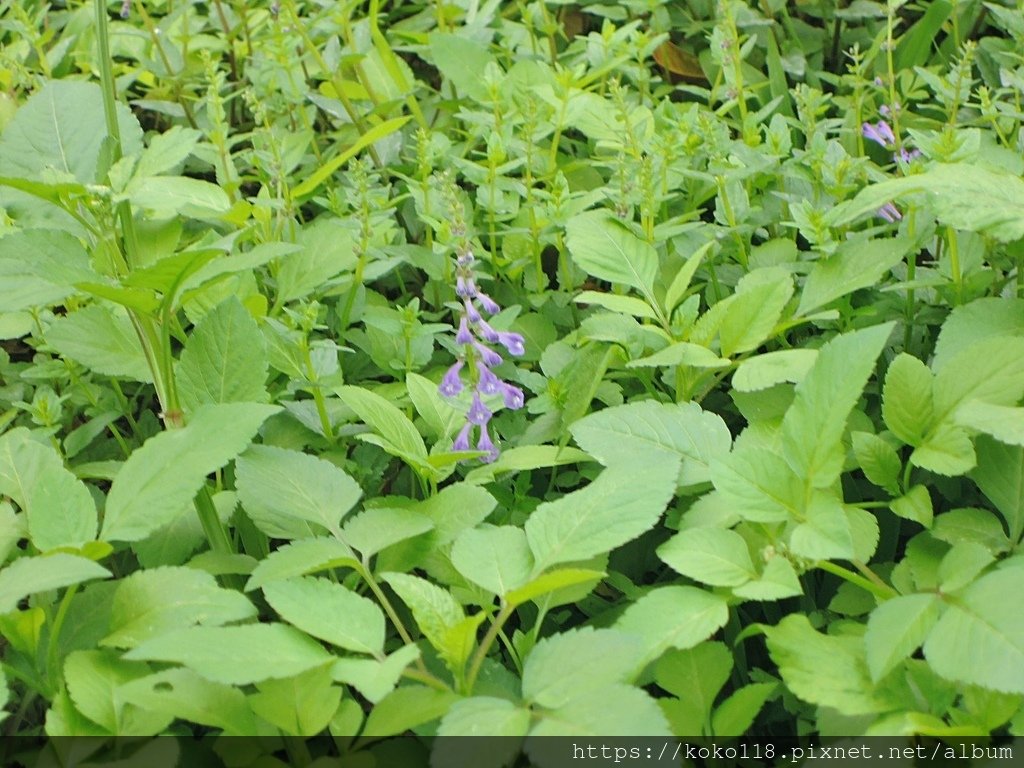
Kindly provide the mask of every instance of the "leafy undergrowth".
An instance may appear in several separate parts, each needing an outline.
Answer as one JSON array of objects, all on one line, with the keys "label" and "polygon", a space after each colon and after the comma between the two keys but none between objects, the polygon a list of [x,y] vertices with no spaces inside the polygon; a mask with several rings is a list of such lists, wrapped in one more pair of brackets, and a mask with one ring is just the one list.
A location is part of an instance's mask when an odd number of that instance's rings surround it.
[{"label": "leafy undergrowth", "polygon": [[[128,0],[123,5],[4,3],[0,31],[0,337],[0,697],[5,735],[324,735],[315,749],[364,751],[397,734],[817,737],[859,735],[1024,735],[1024,302],[1023,13],[1006,2],[635,2],[581,6],[554,2],[354,3]],[[300,764],[316,754],[292,739],[289,754]]]}]

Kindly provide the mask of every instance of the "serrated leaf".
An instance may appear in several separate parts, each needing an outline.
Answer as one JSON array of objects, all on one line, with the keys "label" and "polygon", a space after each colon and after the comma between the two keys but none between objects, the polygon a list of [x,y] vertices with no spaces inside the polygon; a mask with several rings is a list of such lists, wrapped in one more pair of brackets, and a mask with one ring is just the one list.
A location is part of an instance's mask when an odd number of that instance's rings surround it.
[{"label": "serrated leaf", "polygon": [[226,736],[257,736],[255,719],[243,693],[235,687],[209,681],[188,669],[176,668],[141,677],[121,685],[118,690],[118,696],[125,702],[148,711],[210,727],[223,729]]},{"label": "serrated leaf", "polygon": [[748,731],[770,695],[776,690],[776,683],[753,683],[738,689],[724,701],[715,711],[712,720],[712,732],[715,737],[741,737]]},{"label": "serrated leaf", "polygon": [[706,368],[710,369],[725,368],[731,364],[730,360],[721,357],[706,347],[701,345],[688,342],[676,342],[648,356],[632,360],[627,363],[627,368],[688,366],[701,369]]},{"label": "serrated leaf", "polygon": [[0,304],[6,313],[55,304],[76,292],[76,284],[98,278],[89,266],[89,257],[79,240],[65,232],[54,230],[24,230],[7,234],[0,239]]},{"label": "serrated leaf", "polygon": [[426,723],[431,722],[445,715],[459,699],[458,695],[450,691],[440,690],[422,685],[407,685],[396,689],[376,704],[367,716],[366,723],[361,734],[364,738],[378,738],[400,734]]},{"label": "serrated leaf", "polygon": [[905,238],[895,238],[880,240],[861,238],[842,242],[834,253],[815,263],[804,285],[797,314],[806,315],[840,297],[860,289],[876,285],[884,274],[901,262],[912,246],[912,242]]},{"label": "serrated leaf", "polygon": [[409,456],[426,460],[427,452],[421,436],[411,421],[396,407],[390,402],[376,393],[355,386],[344,386],[335,389],[336,394],[373,430],[401,452]]},{"label": "serrated leaf", "polygon": [[783,458],[776,453],[763,448],[738,443],[736,447],[729,455],[711,463],[711,475],[717,492],[721,495],[722,503],[730,506],[746,520],[765,523],[782,522],[802,513],[804,491],[801,481]]},{"label": "serrated leaf", "polygon": [[[438,736],[472,736],[507,737],[498,740],[500,753],[505,753],[507,749],[517,749],[517,744],[504,744],[510,737],[525,736],[530,726],[530,714],[529,710],[505,699],[481,696],[475,696],[457,701],[443,718],[438,729]],[[487,765],[502,765],[503,761],[497,759],[493,746],[478,744],[453,744],[434,757],[443,761],[442,765],[480,765],[479,758],[484,757]],[[470,760],[471,753],[466,748],[476,751],[483,748],[486,754],[477,754],[475,760]],[[456,754],[460,762],[451,761]]]},{"label": "serrated leaf", "polygon": [[738,367],[732,378],[733,388],[744,393],[763,390],[782,382],[800,383],[817,359],[818,351],[813,349],[792,349],[766,353],[743,361]]},{"label": "serrated leaf", "polygon": [[932,501],[927,488],[921,484],[913,487],[904,495],[891,501],[890,508],[897,516],[919,523],[926,528],[931,528],[933,517],[933,510]]},{"label": "serrated leaf", "polygon": [[553,592],[591,582],[595,583],[605,576],[605,572],[579,568],[556,568],[531,580],[522,586],[507,593],[505,597],[508,604],[514,607],[529,601],[536,600]]},{"label": "serrated leaf", "polygon": [[181,664],[213,682],[231,685],[244,685],[272,678],[288,677],[328,663],[334,659],[318,642],[285,624],[251,624],[243,626],[219,627],[192,627],[163,634],[129,651],[124,657],[133,660],[148,660]]},{"label": "serrated leaf", "polygon": [[964,429],[945,422],[938,425],[913,451],[909,460],[914,465],[941,475],[952,476],[965,474],[976,465],[976,457],[972,441]]},{"label": "serrated leaf", "polygon": [[827,492],[820,491],[814,493],[804,513],[805,520],[795,527],[790,536],[790,548],[793,553],[812,560],[841,559],[852,559],[856,557],[850,519],[843,508],[841,500]]},{"label": "serrated leaf", "polygon": [[315,669],[282,679],[270,679],[257,683],[258,692],[247,697],[253,712],[285,733],[294,736],[314,736],[324,730],[336,712],[342,696],[342,688],[331,684],[331,679],[323,669]]},{"label": "serrated leaf", "polygon": [[126,378],[146,383],[152,383],[153,379],[139,340],[126,314],[122,311],[115,312],[101,305],[93,304],[54,321],[45,332],[46,342],[60,354],[78,362],[92,370],[108,376]]},{"label": "serrated leaf", "polygon": [[429,517],[420,512],[410,509],[379,507],[372,507],[349,519],[342,530],[341,535],[346,542],[361,553],[364,558],[368,558],[396,543],[427,533],[434,528],[434,523]]},{"label": "serrated leaf", "polygon": [[540,640],[527,657],[523,673],[523,698],[535,704],[549,708],[557,708],[580,696],[589,697],[593,692],[610,684],[626,682],[637,673],[643,650],[640,638],[617,630],[605,629],[580,628],[563,632]]},{"label": "serrated leaf", "polygon": [[321,578],[302,577],[284,581],[275,581],[263,587],[263,592],[269,604],[283,619],[306,633],[344,649],[376,656],[382,655],[386,628],[382,611],[374,601],[359,595],[339,584]]},{"label": "serrated leaf", "polygon": [[876,435],[870,433],[858,431],[851,433],[852,446],[859,465],[868,479],[877,486],[888,489],[896,486],[902,466],[900,459],[894,448],[884,440]]},{"label": "serrated leaf", "polygon": [[1013,445],[1024,446],[1024,408],[996,405],[976,400],[965,402],[956,411],[954,420],[957,425],[990,435],[1001,442]]},{"label": "serrated leaf", "polygon": [[371,703],[376,703],[392,692],[405,668],[420,656],[419,646],[409,644],[395,651],[383,660],[360,658],[344,658],[336,660],[331,669],[331,675],[334,680],[352,685]]},{"label": "serrated leaf", "polygon": [[904,443],[915,446],[921,443],[932,422],[934,413],[932,373],[923,362],[905,353],[899,353],[889,366],[883,389],[882,415],[889,430]]},{"label": "serrated leaf", "polygon": [[779,320],[785,307],[794,291],[792,277],[780,268],[766,268],[746,274],[737,287],[737,291],[729,299],[718,329],[722,357],[728,357],[755,349],[768,339]]},{"label": "serrated leaf", "polygon": [[149,212],[156,218],[169,218],[176,215],[204,218],[216,217],[228,211],[231,206],[231,201],[225,191],[215,184],[203,180],[180,176],[149,176],[135,179],[127,188],[125,196],[135,206]]},{"label": "serrated leaf", "polygon": [[591,291],[583,291],[572,300],[577,303],[593,305],[602,307],[610,311],[650,319],[657,319],[657,314],[648,303],[635,297],[625,296],[610,293]]},{"label": "serrated leaf", "polygon": [[246,591],[254,590],[274,581],[282,580],[313,573],[330,568],[346,567],[354,568],[360,565],[357,557],[345,543],[336,539],[324,537],[317,537],[292,542],[281,547],[272,552],[257,565],[245,587]]},{"label": "serrated leaf", "polygon": [[273,446],[259,445],[248,449],[236,461],[236,485],[243,508],[259,529],[271,537],[291,539],[313,536],[326,530],[339,535],[341,521],[361,497],[362,492],[357,482],[336,465],[315,456]]},{"label": "serrated leaf", "polygon": [[527,582],[533,567],[533,559],[524,530],[513,526],[500,526],[484,525],[461,532],[454,542],[451,552],[452,564],[466,579],[499,596],[504,596]]},{"label": "serrated leaf", "polygon": [[138,541],[173,520],[203,486],[207,475],[221,468],[244,450],[264,420],[279,410],[277,406],[235,403],[206,406],[197,411],[187,426],[157,435],[135,450],[119,471],[108,495],[101,537],[109,541]]},{"label": "serrated leaf", "polygon": [[438,392],[438,385],[413,372],[408,372],[405,380],[410,399],[419,414],[435,437],[439,439],[453,434],[459,427],[465,415],[449,404]]},{"label": "serrated leaf", "polygon": [[898,664],[919,648],[938,619],[941,612],[941,602],[935,595],[923,594],[914,594],[895,597],[882,603],[872,611],[868,621],[865,636],[866,659],[873,681],[879,681]]},{"label": "serrated leaf", "polygon": [[64,663],[64,679],[70,696],[77,710],[111,734],[122,736],[154,736],[162,731],[169,725],[172,718],[162,713],[149,711],[126,704],[121,698],[119,689],[123,685],[146,675],[151,671],[146,664],[134,663],[120,659],[112,651],[80,650],[70,653]]},{"label": "serrated leaf", "polygon": [[682,530],[658,548],[658,556],[678,573],[700,582],[714,586],[739,586],[756,577],[755,572],[745,540],[733,530],[713,527],[699,527]]},{"label": "serrated leaf", "polygon": [[204,316],[187,341],[176,369],[176,378],[180,400],[184,410],[189,414],[205,404],[235,402],[265,402],[268,398],[265,383],[268,367],[263,335],[249,313],[235,297],[230,297]]},{"label": "serrated leaf", "polygon": [[1011,541],[1018,541],[1024,531],[1024,448],[1006,445],[984,436],[979,436],[976,441],[978,463],[971,473],[972,478],[985,496],[989,499],[1007,522]]},{"label": "serrated leaf", "polygon": [[[663,714],[654,699],[642,690],[627,685],[615,684],[573,698],[557,709],[543,714],[530,732],[531,737],[563,736],[584,737],[671,737],[671,731]],[[557,754],[564,754],[564,750],[556,747],[557,740],[540,738],[527,741],[526,750],[536,764],[551,764],[543,762],[544,751],[557,749]]]},{"label": "serrated leaf", "polygon": [[107,569],[91,560],[79,556],[62,553],[56,553],[48,556],[22,557],[0,571],[0,615],[13,611],[21,600],[30,595],[37,593],[69,586],[90,580],[107,577],[111,575]]},{"label": "serrated leaf", "polygon": [[596,278],[633,287],[641,291],[649,300],[652,296],[653,286],[657,271],[657,254],[653,246],[641,240],[622,225],[610,211],[594,210],[578,214],[570,219],[566,227],[566,245],[575,263],[583,270]]},{"label": "serrated leaf", "polygon": [[689,586],[668,586],[655,589],[642,596],[628,607],[614,624],[614,629],[641,637],[643,645],[640,667],[655,660],[670,648],[681,649],[691,648],[708,639],[728,621],[729,613],[725,598],[702,589]]}]

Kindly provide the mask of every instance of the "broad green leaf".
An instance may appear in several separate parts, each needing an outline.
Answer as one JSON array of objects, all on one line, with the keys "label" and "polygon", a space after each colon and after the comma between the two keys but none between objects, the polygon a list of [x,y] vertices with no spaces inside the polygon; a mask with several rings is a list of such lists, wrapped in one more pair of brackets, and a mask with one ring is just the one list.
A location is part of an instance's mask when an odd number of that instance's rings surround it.
[{"label": "broad green leaf", "polygon": [[933,517],[933,507],[931,497],[926,486],[921,485],[915,485],[904,495],[891,501],[890,508],[897,516],[919,523],[926,528],[931,528]]},{"label": "broad green leaf", "polygon": [[155,134],[139,159],[135,169],[135,175],[140,177],[158,175],[176,169],[192,152],[202,135],[199,131],[177,125],[174,125],[162,133]]},{"label": "broad green leaf", "polygon": [[659,687],[679,697],[680,703],[687,705],[681,710],[677,709],[676,714],[685,716],[688,721],[686,732],[695,735],[700,735],[711,712],[716,698],[728,679],[733,668],[732,654],[722,642],[704,642],[692,648],[670,651],[660,658],[654,668],[655,681]]},{"label": "broad green leaf", "polygon": [[207,475],[221,468],[244,450],[264,420],[280,409],[276,406],[237,403],[206,406],[196,412],[186,427],[155,435],[133,452],[117,474],[108,496],[101,538],[110,541],[138,541],[174,519],[204,485]]},{"label": "broad green leaf", "polygon": [[942,422],[921,441],[910,456],[910,462],[915,465],[941,475],[950,476],[962,475],[971,470],[976,464],[976,457],[973,444],[965,429],[955,426],[948,422]]},{"label": "broad green leaf", "polygon": [[934,411],[932,373],[923,362],[905,353],[899,353],[889,366],[883,389],[882,415],[889,430],[904,443],[915,446],[920,444],[933,419]]},{"label": "broad green leaf", "polygon": [[282,303],[305,297],[341,273],[354,268],[357,259],[354,251],[355,237],[351,229],[347,228],[341,220],[329,218],[320,218],[303,230],[298,241],[302,248],[299,252],[283,255],[277,275],[278,301]]},{"label": "broad green leaf", "polygon": [[584,627],[567,631],[540,640],[527,657],[523,673],[522,691],[524,699],[547,708],[557,708],[582,695],[586,696],[610,684],[627,682],[637,673],[644,649],[639,637],[616,630]]},{"label": "broad green leaf", "polygon": [[27,518],[29,535],[35,548],[43,552],[61,547],[78,547],[96,538],[97,514],[95,503],[86,486],[64,467],[60,457],[52,448],[35,441],[27,430],[20,428],[0,435],[0,493],[8,496],[21,507]]},{"label": "broad green leaf", "polygon": [[9,312],[56,304],[76,292],[75,284],[98,278],[90,268],[88,254],[79,241],[65,232],[53,230],[25,230],[7,234],[0,239],[0,307]]},{"label": "broad green leaf", "polygon": [[498,66],[495,59],[484,45],[471,37],[443,32],[432,32],[427,38],[431,61],[438,69],[455,87],[457,91],[478,101],[485,101],[489,99],[488,90],[481,77],[489,65]]},{"label": "broad green leaf", "polygon": [[273,446],[257,445],[249,448],[236,462],[236,487],[245,512],[262,531],[272,538],[295,539],[318,535],[323,529],[339,535],[341,521],[363,494],[358,484],[340,468],[328,461],[315,456]]},{"label": "broad green leaf", "polygon": [[265,384],[268,368],[263,336],[254,320],[237,299],[231,297],[206,314],[193,331],[186,344],[176,369],[176,378],[180,400],[186,413],[191,413],[204,404],[234,402],[264,402],[268,399]]},{"label": "broad green leaf", "polygon": [[[930,532],[932,536],[951,545],[961,542],[969,542],[979,544],[995,554],[1005,552],[1010,544],[1003,525],[994,513],[984,509],[972,508],[962,508],[948,511],[936,516]],[[979,453],[986,449],[979,448]],[[1007,479],[1000,476],[1000,480]],[[978,470],[971,474],[977,474]]]},{"label": "broad green leaf", "polygon": [[366,724],[361,734],[364,738],[378,738],[400,734],[424,724],[438,719],[445,715],[460,698],[454,692],[441,690],[422,685],[406,685],[396,689],[376,704],[367,716]]},{"label": "broad green leaf", "polygon": [[835,337],[822,347],[812,368],[796,388],[796,395],[783,420],[782,431],[783,454],[794,471],[810,486],[821,488],[831,485],[840,474],[845,456],[842,439],[848,417],[860,397],[877,359],[892,332],[893,324],[889,323]]},{"label": "broad green leaf", "polygon": [[525,523],[525,530],[535,562],[534,573],[538,574],[553,565],[583,560],[609,551],[629,541],[655,525],[673,494],[678,472],[678,463],[667,460],[656,463],[645,462],[619,466],[603,471],[599,477],[583,489],[571,493],[555,501],[540,504]]},{"label": "broad green leaf", "polygon": [[434,437],[439,439],[454,434],[464,418],[464,414],[449,404],[440,394],[438,390],[438,385],[413,372],[408,372],[405,380],[410,399],[419,414]]},{"label": "broad green leaf", "polygon": [[270,679],[257,683],[258,692],[247,697],[248,701],[255,714],[288,734],[295,736],[314,736],[324,730],[336,712],[342,696],[342,688],[331,684],[331,679],[324,669],[315,669],[282,679]]},{"label": "broad green leaf", "polygon": [[22,557],[0,571],[0,615],[13,611],[21,600],[30,595],[69,586],[98,578],[105,578],[111,575],[107,569],[91,560],[79,556],[62,553],[56,553],[48,556]]},{"label": "broad green leaf", "polygon": [[[0,176],[17,176],[33,179],[42,178],[48,170],[71,175],[84,185],[103,181],[98,176],[101,151],[107,132],[101,88],[97,83],[64,79],[48,82],[25,102],[6,126],[0,139]],[[142,148],[142,131],[130,108],[118,101],[115,108],[124,153],[129,156]]]},{"label": "broad green leaf", "polygon": [[756,717],[763,707],[768,698],[776,689],[776,683],[754,683],[742,687],[729,696],[715,711],[712,720],[712,732],[715,737],[741,737],[748,732]]},{"label": "broad green leaf", "polygon": [[682,530],[658,548],[658,556],[678,573],[711,586],[739,586],[757,576],[745,540],[737,533],[730,529],[710,527],[699,527]]},{"label": "broad green leaf", "polygon": [[318,537],[295,541],[284,545],[273,551],[256,566],[245,587],[246,591],[254,590],[272,582],[318,572],[326,569],[343,567],[354,568],[360,565],[357,557],[345,543],[336,539],[325,537]]},{"label": "broad green leaf", "polygon": [[[656,701],[640,689],[621,684],[612,684],[573,698],[555,710],[543,713],[528,735],[537,737],[558,736],[579,738],[586,737],[671,737],[671,730]],[[542,764],[544,750],[556,750],[559,756],[566,754],[558,739],[528,739],[526,750],[538,764]]]},{"label": "broad green leaf", "polygon": [[671,314],[683,300],[689,288],[693,277],[702,260],[709,250],[714,247],[716,241],[712,240],[699,247],[687,260],[683,266],[677,273],[667,290],[665,296],[664,306],[667,313]]},{"label": "broad green leaf", "polygon": [[395,651],[383,660],[363,658],[343,658],[336,660],[331,669],[331,676],[334,680],[352,685],[371,703],[376,703],[392,692],[406,667],[421,656],[418,645],[410,644]]},{"label": "broad green leaf", "polygon": [[253,736],[257,734],[255,719],[243,693],[235,687],[209,681],[186,668],[175,668],[132,680],[118,687],[117,694],[120,699],[143,710],[210,727],[223,729],[225,735],[240,736]]},{"label": "broad green leaf", "polygon": [[815,630],[804,614],[792,614],[765,631],[768,649],[787,687],[798,697],[813,704],[830,707],[845,715],[852,716],[886,711],[892,708],[892,704],[875,691],[869,674],[861,638],[825,635]]},{"label": "broad green leaf", "polygon": [[939,581],[939,589],[941,593],[950,594],[968,585],[984,570],[996,560],[993,554],[983,545],[973,542],[958,542],[940,561],[937,574]]},{"label": "broad green leaf", "polygon": [[815,491],[805,510],[804,520],[794,528],[790,536],[790,548],[792,552],[802,557],[814,560],[823,559],[854,559],[856,555],[851,521],[843,507],[841,499],[826,491]]},{"label": "broad green leaf", "polygon": [[110,622],[110,632],[100,644],[120,648],[130,648],[166,632],[192,625],[217,626],[254,617],[258,611],[241,593],[219,587],[210,574],[192,568],[178,567],[164,567],[135,572],[120,581],[114,594]]},{"label": "broad green leaf", "polygon": [[783,522],[802,512],[803,507],[804,489],[800,479],[783,458],[775,452],[746,443],[738,445],[729,455],[711,463],[711,475],[717,492],[721,495],[722,503],[732,508],[746,520],[766,523]]},{"label": "broad green leaf", "polygon": [[730,364],[730,360],[721,357],[706,347],[701,345],[688,342],[676,342],[650,355],[637,359],[629,361],[626,368],[688,366],[695,368],[727,368]]},{"label": "broad green leaf", "polygon": [[956,409],[970,400],[979,400],[993,405],[1014,406],[1024,395],[1024,338],[1014,337],[982,339],[951,357],[945,365],[936,371],[933,390],[936,418],[941,420],[953,415]]},{"label": "broad green leaf", "polygon": [[1024,408],[996,405],[972,399],[957,409],[954,420],[957,425],[990,435],[1001,442],[1013,445],[1024,446]]},{"label": "broad green leaf", "polygon": [[583,291],[573,299],[576,303],[600,306],[610,311],[650,319],[657,319],[657,314],[647,302],[633,297],[593,291]]},{"label": "broad green leaf", "polygon": [[747,600],[768,601],[803,595],[803,589],[796,572],[791,562],[783,556],[777,555],[767,561],[763,571],[758,578],[732,589],[734,595]]},{"label": "broad green leaf", "polygon": [[498,475],[505,472],[511,472],[591,462],[595,459],[588,454],[575,448],[546,445],[525,445],[504,449],[496,461],[473,469],[466,475],[466,482],[483,484],[490,482]]},{"label": "broad green leaf", "polygon": [[606,466],[614,467],[621,462],[648,456],[651,462],[683,462],[678,477],[679,485],[694,485],[711,481],[709,465],[713,459],[727,455],[731,442],[731,435],[723,420],[716,414],[703,410],[695,403],[667,404],[651,401],[642,401],[601,410],[573,424],[571,431],[577,443]]},{"label": "broad green leaf", "polygon": [[507,593],[505,598],[508,605],[517,606],[529,601],[537,599],[563,589],[589,583],[595,584],[605,576],[605,572],[579,568],[555,568],[533,579],[522,586]]},{"label": "broad green leaf", "polygon": [[800,383],[817,359],[818,351],[813,349],[792,349],[766,353],[743,361],[738,367],[732,378],[733,388],[742,392],[751,392],[763,390],[782,382]]},{"label": "broad green leaf", "polygon": [[1020,569],[1006,568],[983,576],[958,594],[955,602],[951,602],[929,635],[924,647],[925,658],[936,672],[946,679],[970,685],[978,685],[997,691],[1020,694],[1024,693],[1024,592],[1021,588]]},{"label": "broad green leaf", "polygon": [[[358,154],[361,150],[399,130],[412,117],[404,116],[390,119],[373,126],[360,136],[353,144],[331,159],[323,163],[309,176],[291,190],[292,199],[302,197],[314,191],[348,160]],[[464,42],[465,38],[459,38]]]},{"label": "broad green leaf", "polygon": [[376,656],[382,655],[385,633],[384,616],[379,606],[372,600],[361,596],[341,585],[322,578],[301,577],[285,581],[275,581],[263,587],[263,592],[269,604],[285,620],[306,633],[344,649]]},{"label": "broad green leaf", "polygon": [[465,578],[490,592],[503,597],[528,581],[533,567],[533,558],[524,531],[517,527],[485,525],[462,532],[452,545],[451,556],[452,564]]},{"label": "broad green leaf", "polygon": [[167,218],[179,215],[200,218],[216,217],[228,211],[231,205],[228,195],[217,185],[203,180],[180,176],[149,176],[135,179],[129,186],[124,196],[135,206],[149,212],[156,218]]},{"label": "broad green leaf", "polygon": [[231,685],[244,685],[272,678],[288,677],[328,663],[334,658],[316,641],[287,625],[265,623],[225,627],[192,627],[162,634],[129,651],[124,657],[133,660],[148,660],[181,664],[213,682]]},{"label": "broad green leaf", "polygon": [[866,187],[853,200],[836,207],[831,224],[843,225],[874,211],[888,202],[923,194],[927,195],[928,203],[940,222],[956,229],[982,233],[1002,242],[1011,242],[1024,237],[1024,180],[1013,174],[967,163],[936,164],[925,172],[889,180]]},{"label": "broad green leaf", "polygon": [[382,437],[401,454],[425,460],[427,452],[421,436],[411,421],[396,406],[376,393],[355,386],[344,386],[335,389],[336,394],[374,431]]},{"label": "broad green leaf", "polygon": [[780,268],[765,268],[747,274],[739,283],[736,293],[728,299],[728,306],[719,326],[719,334],[721,353],[724,358],[755,349],[768,339],[779,320],[786,305],[793,294],[794,288],[791,276]]},{"label": "broad green leaf", "polygon": [[504,737],[490,739],[486,745],[478,740],[448,739],[441,743],[445,747],[432,755],[432,763],[449,766],[466,765],[502,765],[518,751],[519,744],[507,737],[523,737],[529,731],[531,717],[529,710],[505,699],[482,696],[475,696],[457,701],[445,715],[438,728],[438,736],[471,736]]},{"label": "broad green leaf", "polygon": [[926,594],[901,595],[882,603],[870,613],[864,638],[867,663],[872,679],[877,682],[920,647],[941,614],[941,602],[936,595]]},{"label": "broad green leaf", "polygon": [[978,299],[953,308],[942,325],[935,347],[933,366],[936,371],[946,366],[954,356],[985,338],[1013,336],[1019,337],[1024,336],[1024,298],[1009,298],[1005,296],[992,296]]},{"label": "broad green leaf", "polygon": [[54,321],[45,332],[45,341],[61,355],[76,361],[98,373],[117,378],[126,378],[147,383],[153,382],[152,374],[142,350],[141,343],[127,315],[122,311],[114,311],[104,306],[93,304]]},{"label": "broad green leaf", "polygon": [[620,223],[610,210],[593,210],[578,214],[570,219],[566,227],[566,245],[574,261],[582,270],[599,279],[632,287],[641,291],[650,302],[653,296],[653,285],[657,274],[658,258],[653,246],[641,240]]},{"label": "broad green leaf", "polygon": [[434,522],[426,515],[413,509],[372,507],[350,518],[342,529],[341,537],[364,557],[368,558],[396,543],[427,533],[434,528]]},{"label": "broad green leaf", "polygon": [[1002,515],[1008,526],[1011,541],[1018,541],[1024,531],[1024,448],[1006,445],[985,436],[979,436],[976,441],[978,463],[971,473],[971,477],[982,492]]},{"label": "broad green leaf", "polygon": [[840,297],[860,289],[877,285],[884,274],[901,262],[912,246],[912,242],[904,237],[879,240],[861,238],[842,242],[833,254],[815,263],[804,285],[797,314],[806,315]]},{"label": "broad green leaf", "polygon": [[614,625],[614,629],[641,637],[644,650],[641,660],[641,666],[653,661],[670,648],[681,649],[691,648],[708,639],[729,620],[728,605],[725,598],[702,589],[689,586],[667,586],[657,588],[647,593],[626,608]]},{"label": "broad green leaf", "polygon": [[925,7],[923,14],[901,35],[894,54],[894,67],[896,71],[909,70],[919,66],[925,66],[932,54],[936,39],[949,16],[955,10],[955,5],[949,0],[937,0]]},{"label": "broad green leaf", "polygon": [[615,347],[606,344],[590,343],[575,352],[573,357],[556,378],[557,384],[566,395],[562,405],[560,424],[560,431],[564,434],[568,427],[587,413],[608,368],[614,358],[618,353]]},{"label": "broad green leaf", "polygon": [[111,734],[122,736],[152,736],[161,732],[170,724],[172,717],[160,712],[151,711],[126,704],[120,695],[120,686],[147,675],[151,672],[148,665],[123,660],[111,651],[81,650],[69,654],[64,663],[64,678],[68,692],[77,710]]},{"label": "broad green leaf", "polygon": [[876,435],[866,432],[859,431],[851,433],[852,446],[859,465],[868,479],[877,486],[888,489],[892,489],[896,487],[902,467],[902,463],[895,449],[887,442]]}]

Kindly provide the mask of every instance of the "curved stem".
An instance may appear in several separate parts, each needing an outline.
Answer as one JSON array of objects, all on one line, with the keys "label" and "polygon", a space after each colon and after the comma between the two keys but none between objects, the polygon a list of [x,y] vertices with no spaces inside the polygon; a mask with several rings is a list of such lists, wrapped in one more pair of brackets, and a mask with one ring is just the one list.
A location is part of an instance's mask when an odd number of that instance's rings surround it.
[{"label": "curved stem", "polygon": [[472,660],[466,680],[466,692],[471,694],[483,662],[490,648],[504,624],[511,616],[515,608],[510,604],[504,604],[492,623],[480,644]]}]

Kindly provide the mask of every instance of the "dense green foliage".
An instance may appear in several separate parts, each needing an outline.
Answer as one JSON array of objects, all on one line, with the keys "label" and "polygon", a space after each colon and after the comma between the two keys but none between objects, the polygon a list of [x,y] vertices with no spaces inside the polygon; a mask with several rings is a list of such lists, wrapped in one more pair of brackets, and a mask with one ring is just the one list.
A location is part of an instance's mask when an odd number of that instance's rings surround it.
[{"label": "dense green foliage", "polygon": [[[7,1],[0,5],[0,723],[9,735],[321,735],[317,749],[366,750],[393,734],[736,736],[1024,734],[1024,155],[1024,9],[1009,2],[642,0],[583,6],[545,0],[364,3],[305,0],[126,0],[122,13],[83,2]],[[309,760],[305,744],[289,740],[293,762]]]}]

